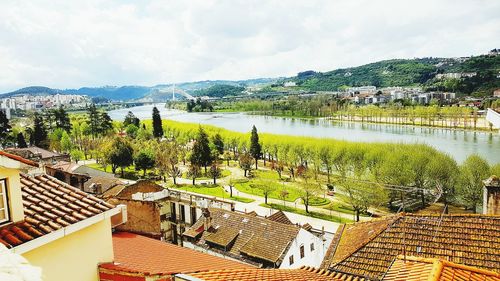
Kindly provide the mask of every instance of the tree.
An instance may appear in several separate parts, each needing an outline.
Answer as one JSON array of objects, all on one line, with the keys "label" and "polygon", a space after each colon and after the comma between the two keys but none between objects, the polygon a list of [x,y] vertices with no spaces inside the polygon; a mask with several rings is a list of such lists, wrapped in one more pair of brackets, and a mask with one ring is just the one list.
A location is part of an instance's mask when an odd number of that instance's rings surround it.
[{"label": "tree", "polygon": [[158,109],[156,108],[158,107],[154,107],[153,110],[152,116],[153,130],[153,136],[156,138],[161,138],[163,135],[162,120]]},{"label": "tree", "polygon": [[99,135],[105,134],[109,132],[113,128],[112,121],[109,115],[105,112],[101,112],[97,110],[95,104],[91,104],[87,109],[87,115],[90,134],[94,139]]},{"label": "tree", "polygon": [[146,176],[146,170],[149,169],[153,168],[155,163],[155,159],[152,152],[150,150],[144,149],[143,149],[134,157],[135,169],[138,170],[142,170],[143,172],[143,177]]},{"label": "tree", "polygon": [[23,133],[19,132],[17,135],[17,147],[20,148],[26,148],[27,146],[27,144],[24,136]]},{"label": "tree", "polygon": [[310,200],[318,195],[321,190],[321,188],[319,184],[315,183],[307,183],[307,182],[302,184],[302,187],[300,191],[300,198],[301,198],[304,205],[305,205],[305,209],[306,213],[309,213]]},{"label": "tree", "polygon": [[259,138],[257,130],[255,126],[255,124],[252,128],[250,142],[250,154],[255,160],[255,168],[257,171],[258,167],[258,158],[259,160],[262,153],[261,143],[260,145],[259,141]]},{"label": "tree", "polygon": [[249,153],[242,153],[239,158],[240,166],[244,171],[244,176],[247,177],[247,172],[251,170],[252,168],[252,164],[253,160]]},{"label": "tree", "polygon": [[199,128],[198,133],[195,141],[190,158],[190,162],[200,167],[204,166],[206,174],[207,172],[207,166],[212,163],[212,155],[207,134],[200,125]]},{"label": "tree", "polygon": [[41,115],[37,113],[35,113],[33,119],[34,124],[33,127],[32,136],[30,137],[30,141],[32,145],[39,146],[37,147],[47,148],[49,144],[47,138],[47,131]]},{"label": "tree", "polygon": [[135,125],[133,126],[139,127],[140,125],[140,119],[135,116],[130,110],[125,117],[124,122],[123,120],[123,125],[126,127],[130,125]]},{"label": "tree", "polygon": [[188,174],[192,179],[192,184],[195,185],[195,179],[200,176],[200,172],[201,172],[200,166],[199,166],[195,164],[191,164],[189,167]]},{"label": "tree", "polygon": [[225,151],[227,152],[224,152],[223,157],[224,160],[226,160],[227,167],[229,167],[229,162],[232,158],[232,156],[230,152],[229,151]]},{"label": "tree", "polygon": [[349,180],[342,180],[339,184],[339,195],[342,200],[350,205],[354,209],[355,213],[356,221],[359,221],[360,217],[360,213],[366,213],[370,207],[379,206],[387,201],[387,195],[385,189],[380,185],[362,182],[353,181]]},{"label": "tree", "polygon": [[4,144],[4,142],[7,138],[8,134],[10,133],[11,127],[9,123],[9,118],[8,120],[7,116],[4,111],[0,110],[0,144]]},{"label": "tree", "polygon": [[483,199],[483,180],[487,179],[491,174],[489,165],[484,159],[477,155],[471,155],[466,159],[460,167],[460,175],[459,179],[461,184],[459,185],[460,189],[458,194],[460,199],[462,203],[475,212],[479,211],[478,210],[477,206],[480,206]]},{"label": "tree", "polygon": [[209,172],[209,176],[213,178],[213,182],[215,186],[216,183],[216,179],[222,175],[222,171],[219,167],[215,161],[211,166]]},{"label": "tree", "polygon": [[56,127],[64,130],[69,133],[70,132],[72,127],[70,119],[68,114],[64,109],[62,106],[58,108],[60,109],[55,109],[53,112],[54,119]]},{"label": "tree", "polygon": [[75,150],[71,150],[70,155],[71,159],[72,159],[77,163],[79,163],[77,162],[84,158],[84,154],[81,150],[73,149]]},{"label": "tree", "polygon": [[67,132],[65,131],[63,131],[63,135],[62,133],[60,144],[61,142],[61,150],[66,153],[72,150],[73,146],[73,144]]},{"label": "tree", "polygon": [[265,204],[268,204],[268,198],[271,193],[276,190],[275,186],[270,183],[271,182],[261,181],[257,181],[257,182],[253,184],[253,186],[261,191],[265,199]]},{"label": "tree", "polygon": [[130,124],[126,126],[125,131],[128,137],[135,139],[137,136],[138,130],[139,132],[139,127],[133,124]]},{"label": "tree", "polygon": [[110,163],[114,174],[118,166],[121,168],[121,176],[124,177],[124,168],[130,166],[133,162],[133,149],[130,143],[126,140],[116,136],[111,144],[111,148],[108,152],[107,159],[108,163]]},{"label": "tree", "polygon": [[221,135],[218,133],[217,132],[213,138],[213,143],[219,155],[223,154],[224,152],[224,144]]},{"label": "tree", "polygon": [[285,205],[286,199],[289,195],[289,192],[285,189],[283,188],[280,192],[278,196],[279,196],[279,197],[283,202],[284,207]]}]

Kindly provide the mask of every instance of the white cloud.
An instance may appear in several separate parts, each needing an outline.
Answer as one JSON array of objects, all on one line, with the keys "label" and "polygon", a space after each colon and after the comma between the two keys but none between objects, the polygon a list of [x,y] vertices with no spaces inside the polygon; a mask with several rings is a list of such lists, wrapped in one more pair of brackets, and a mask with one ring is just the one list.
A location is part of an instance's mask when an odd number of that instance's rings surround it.
[{"label": "white cloud", "polygon": [[109,1],[98,0],[80,1],[23,0],[19,1],[1,1],[0,9],[0,92],[30,85],[42,85],[61,88],[88,86],[136,84],[146,85],[204,79],[239,79],[293,75],[299,71],[310,69],[323,71],[367,63],[382,59],[433,56],[458,56],[483,53],[500,45],[500,2],[496,0],[470,1],[435,0],[415,1],[382,0],[300,1],[257,0],[253,1],[218,1],[208,0],[186,1],[125,1],[121,0]]}]

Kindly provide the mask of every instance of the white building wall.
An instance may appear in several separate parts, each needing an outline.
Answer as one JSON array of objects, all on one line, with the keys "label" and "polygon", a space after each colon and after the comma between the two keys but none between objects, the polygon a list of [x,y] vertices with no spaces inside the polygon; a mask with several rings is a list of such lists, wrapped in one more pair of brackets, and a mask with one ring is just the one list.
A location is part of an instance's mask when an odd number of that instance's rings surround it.
[{"label": "white building wall", "polygon": [[[311,266],[317,268],[321,265],[322,262],[328,247],[322,238],[318,237],[311,233],[301,228],[296,238],[292,242],[280,266],[281,269],[288,269],[299,268],[303,266]],[[302,259],[300,256],[300,246],[304,244],[304,256]],[[293,255],[294,263],[290,266],[290,256]],[[314,251],[311,251],[310,243],[314,244]]]}]

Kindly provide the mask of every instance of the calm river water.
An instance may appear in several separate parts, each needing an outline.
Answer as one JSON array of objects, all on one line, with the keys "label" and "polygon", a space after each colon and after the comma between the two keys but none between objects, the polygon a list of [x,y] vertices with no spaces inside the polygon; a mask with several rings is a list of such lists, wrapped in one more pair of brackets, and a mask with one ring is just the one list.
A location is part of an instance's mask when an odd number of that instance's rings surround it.
[{"label": "calm river water", "polygon": [[[332,138],[351,141],[372,142],[421,143],[425,143],[450,154],[459,162],[463,161],[468,155],[475,153],[485,158],[491,163],[500,163],[500,135],[497,131],[493,133],[408,126],[380,124],[366,124],[346,122],[335,122],[327,120],[308,120],[302,119],[249,115],[242,113],[188,113],[181,111],[165,109],[163,104],[156,105],[160,111],[162,118],[178,121],[212,125],[239,132],[249,132],[254,124],[260,132],[288,135],[307,136],[322,138]],[[153,105],[141,106],[110,111],[109,116],[115,120],[123,120],[128,111],[132,111],[139,119],[151,119]]]}]

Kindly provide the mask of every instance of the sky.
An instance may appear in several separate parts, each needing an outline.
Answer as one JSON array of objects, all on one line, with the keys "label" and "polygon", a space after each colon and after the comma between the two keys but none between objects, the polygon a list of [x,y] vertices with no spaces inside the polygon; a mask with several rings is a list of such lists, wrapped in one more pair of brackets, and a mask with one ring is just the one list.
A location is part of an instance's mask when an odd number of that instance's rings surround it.
[{"label": "sky", "polygon": [[500,48],[500,0],[331,0],[327,1],[241,0],[215,1],[211,0],[189,1],[125,0],[108,1],[94,0],[77,1],[59,0],[0,1],[0,93],[32,85],[39,85],[62,89],[86,86],[123,85],[152,85],[176,82],[223,79],[236,80],[253,78],[293,76],[300,71],[309,70],[326,71],[344,67],[356,66],[385,59],[424,57],[451,57],[483,54],[494,48]]}]

